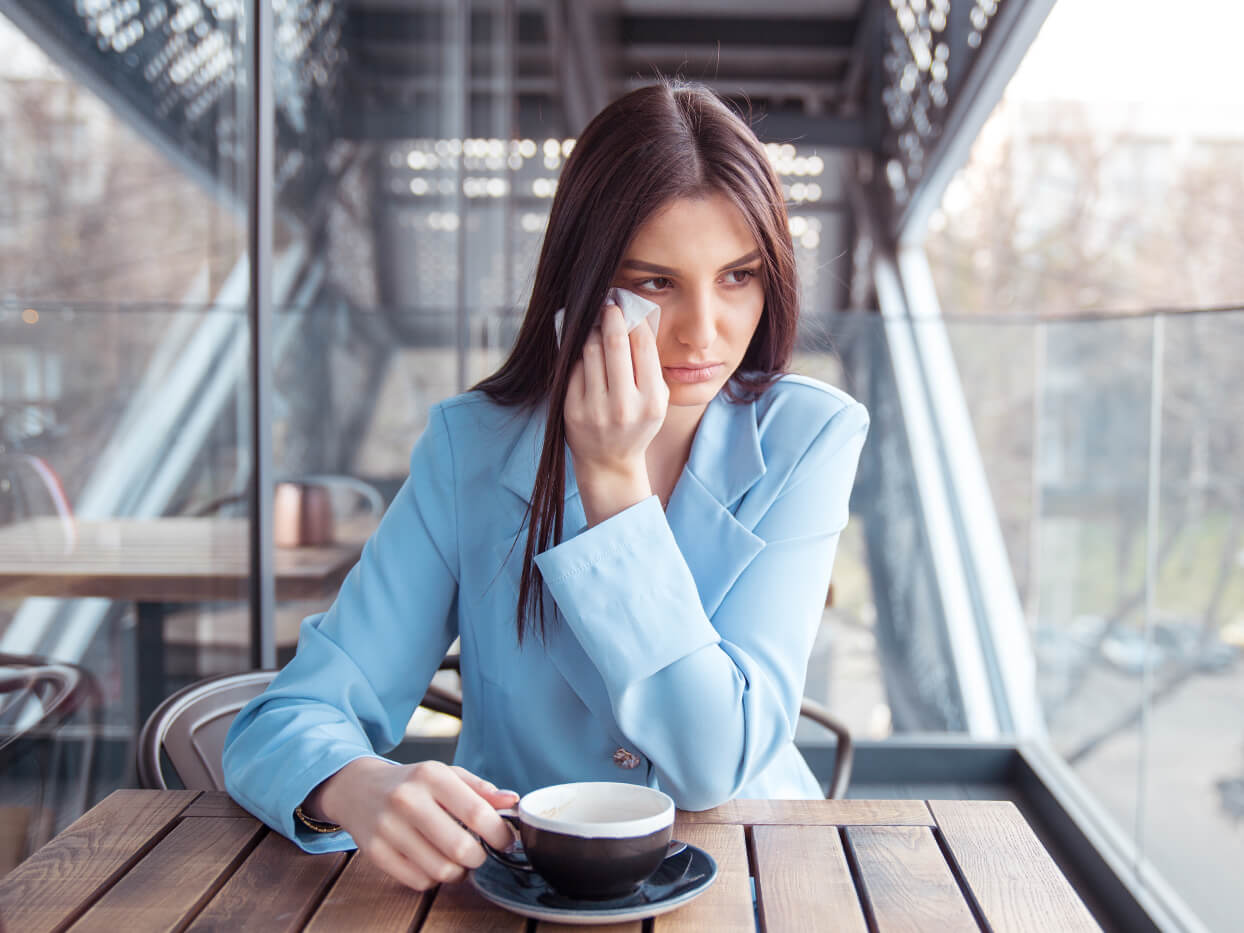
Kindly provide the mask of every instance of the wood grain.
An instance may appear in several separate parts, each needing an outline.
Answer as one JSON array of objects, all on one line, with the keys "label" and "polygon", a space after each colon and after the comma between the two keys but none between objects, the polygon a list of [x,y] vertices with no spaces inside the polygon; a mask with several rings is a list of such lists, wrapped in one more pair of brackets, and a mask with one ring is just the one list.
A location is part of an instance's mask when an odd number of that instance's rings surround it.
[{"label": "wood grain", "polygon": [[[1096,931],[1101,929],[1012,802],[929,801],[929,805],[953,859],[974,896],[987,922],[995,931]],[[1005,870],[1000,864],[1000,853],[1005,853]]]},{"label": "wood grain", "polygon": [[0,923],[4,930],[34,933],[56,929],[78,915],[118,880],[167,829],[199,794],[194,791],[164,791],[118,790],[103,800],[0,881]]},{"label": "wood grain", "polygon": [[944,933],[980,930],[950,868],[946,862],[931,829],[923,827],[850,827],[846,831],[848,843],[859,870],[864,896],[871,911],[878,933],[902,933],[935,930]]},{"label": "wood grain", "polygon": [[527,919],[489,903],[474,888],[468,880],[453,884],[443,884],[436,890],[432,906],[419,933],[526,933]]},{"label": "wood grain", "polygon": [[677,838],[706,850],[717,861],[719,872],[717,879],[704,893],[687,905],[653,919],[653,933],[699,933],[703,931],[753,933],[755,927],[748,858],[744,831],[741,826],[703,824],[683,826],[677,833]]},{"label": "wood grain", "polygon": [[119,930],[171,931],[180,929],[185,917],[192,916],[242,861],[252,844],[266,829],[256,821],[185,818],[98,900],[72,928],[73,933],[115,933]]},{"label": "wood grain", "polygon": [[539,933],[642,933],[643,927],[643,920],[630,921],[632,922],[600,925],[585,925],[539,922],[536,928]]},{"label": "wood grain", "polygon": [[[207,905],[190,926],[189,930],[275,933],[300,930],[308,917],[317,907],[324,892],[337,875],[348,855],[344,852],[313,854],[305,853],[283,836],[270,832]],[[242,821],[231,820],[227,822],[246,824]]]},{"label": "wood grain", "polygon": [[394,880],[369,860],[356,852],[350,858],[342,872],[334,882],[305,929],[307,933],[336,933],[347,930],[365,930],[371,933],[404,933],[413,929],[431,896],[414,890]]},{"label": "wood grain", "polygon": [[678,811],[676,819],[676,835],[681,826],[704,824],[729,824],[750,825],[773,824],[814,825],[934,825],[933,817],[921,800],[837,800],[734,800],[707,811]]},{"label": "wood grain", "polygon": [[846,933],[866,933],[867,927],[837,827],[766,825],[753,828],[754,873],[762,928],[768,931],[797,930],[806,933],[831,930]]},{"label": "wood grain", "polygon": [[225,791],[205,791],[182,812],[183,818],[198,817],[255,819],[252,815],[235,802]]},{"label": "wood grain", "polygon": [[[246,599],[249,575],[249,532],[246,519],[175,517],[131,519],[77,520],[75,538],[68,539],[59,519],[42,517],[0,527],[0,595],[8,597],[52,596],[65,597],[99,597],[137,601],[186,601]],[[276,548],[274,556],[276,599],[314,598],[334,592],[358,557],[374,522],[341,522],[337,543],[320,547]]]}]

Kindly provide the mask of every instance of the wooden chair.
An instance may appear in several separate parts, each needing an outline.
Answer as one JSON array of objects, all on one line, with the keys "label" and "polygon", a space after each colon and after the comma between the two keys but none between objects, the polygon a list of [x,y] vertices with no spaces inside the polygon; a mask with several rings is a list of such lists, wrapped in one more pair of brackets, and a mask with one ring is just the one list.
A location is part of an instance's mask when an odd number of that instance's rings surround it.
[{"label": "wooden chair", "polygon": [[[246,703],[264,690],[278,672],[266,670],[207,678],[180,690],[169,697],[153,712],[141,730],[137,746],[137,768],[140,785],[145,788],[167,789],[168,785],[162,768],[161,751],[166,755],[186,789],[224,790],[221,757],[225,736],[232,720]],[[836,736],[835,763],[827,797],[831,799],[844,797],[848,786],[853,760],[853,746],[849,730],[822,706],[804,698],[799,715],[821,725]],[[452,690],[431,683],[420,706],[461,719],[462,697]],[[448,654],[441,663],[440,669],[460,671],[460,656]]]}]

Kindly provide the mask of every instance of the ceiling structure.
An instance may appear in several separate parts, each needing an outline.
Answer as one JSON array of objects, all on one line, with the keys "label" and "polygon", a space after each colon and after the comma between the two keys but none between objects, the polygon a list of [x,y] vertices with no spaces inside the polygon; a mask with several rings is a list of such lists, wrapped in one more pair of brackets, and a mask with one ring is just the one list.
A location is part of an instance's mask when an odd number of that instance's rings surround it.
[{"label": "ceiling structure", "polygon": [[[276,186],[286,207],[297,212],[333,180],[329,156],[337,142],[495,135],[499,112],[511,138],[572,137],[606,101],[658,75],[681,76],[710,85],[747,113],[762,140],[870,152],[897,231],[919,212],[912,205],[931,176],[944,184],[947,127],[964,147],[976,131],[955,114],[997,98],[981,89],[1006,79],[1053,0],[725,0],[288,0],[274,6],[273,71],[277,128]],[[247,0],[0,0],[0,8],[52,55],[208,183],[244,170]]]},{"label": "ceiling structure", "polygon": [[607,100],[660,76],[680,76],[707,84],[758,118],[757,131],[766,140],[791,141],[795,136],[822,144],[867,147],[879,134],[865,120],[868,82],[875,56],[865,19],[866,0],[784,1],[765,4],[761,13],[754,3],[726,0],[671,3],[634,0],[520,0],[512,4],[476,4],[465,22],[455,25],[443,0],[354,0],[346,5],[343,42],[348,59],[345,88],[352,102],[348,132],[366,136],[424,135],[435,108],[418,105],[437,93],[449,64],[444,53],[458,29],[466,28],[472,53],[472,104],[478,114],[500,79],[496,58],[498,12],[513,9],[512,81],[520,134],[533,137],[574,135]]}]

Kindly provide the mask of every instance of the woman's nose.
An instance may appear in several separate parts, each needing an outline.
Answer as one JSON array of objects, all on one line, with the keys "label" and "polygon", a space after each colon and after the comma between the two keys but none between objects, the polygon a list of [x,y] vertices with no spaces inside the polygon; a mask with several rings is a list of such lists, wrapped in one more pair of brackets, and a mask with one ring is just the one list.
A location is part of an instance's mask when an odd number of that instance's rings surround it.
[{"label": "woman's nose", "polygon": [[712,345],[716,337],[716,310],[711,292],[698,292],[689,295],[684,307],[677,316],[677,326],[674,332],[679,341],[685,345],[696,348],[706,348]]}]

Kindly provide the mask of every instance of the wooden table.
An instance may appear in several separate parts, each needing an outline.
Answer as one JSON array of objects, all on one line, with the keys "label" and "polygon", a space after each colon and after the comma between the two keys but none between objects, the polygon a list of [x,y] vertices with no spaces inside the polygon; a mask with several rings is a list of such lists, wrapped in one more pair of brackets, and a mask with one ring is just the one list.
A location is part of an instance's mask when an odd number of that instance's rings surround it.
[{"label": "wooden table", "polygon": [[[675,836],[706,849],[719,862],[719,878],[699,899],[652,922],[654,933],[740,931],[764,930],[907,931],[1075,931],[1100,929],[1015,807],[1006,801],[736,801],[704,813],[679,813]],[[59,930],[139,933],[158,930],[300,931],[527,931],[527,921],[485,902],[466,881],[421,894],[403,887],[351,852],[309,856],[256,821],[219,792],[117,790],[0,881],[0,916],[5,930],[26,933]],[[641,933],[642,922],[590,928]],[[541,932],[573,928],[540,923]],[[757,900],[754,912],[750,880],[754,878]]]},{"label": "wooden table", "polygon": [[[98,597],[139,602],[185,602],[245,599],[248,595],[250,568],[249,522],[242,518],[167,517],[136,519],[76,520],[76,535],[71,538],[58,518],[46,517],[0,526],[0,597]],[[276,599],[314,598],[335,591],[358,556],[375,520],[363,524],[341,523],[337,542],[327,546],[274,549]]]},{"label": "wooden table", "polygon": [[[98,597],[135,602],[138,622],[139,722],[164,698],[164,624],[167,604],[219,600],[243,600],[249,598],[250,562],[249,522],[245,518],[193,517],[123,518],[75,521],[69,528],[57,517],[41,517],[0,527],[0,597]],[[276,600],[307,599],[333,595],[358,557],[376,519],[339,523],[336,543],[327,546],[274,549]]]}]

